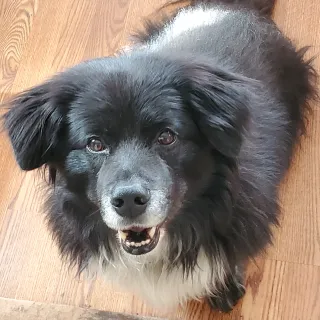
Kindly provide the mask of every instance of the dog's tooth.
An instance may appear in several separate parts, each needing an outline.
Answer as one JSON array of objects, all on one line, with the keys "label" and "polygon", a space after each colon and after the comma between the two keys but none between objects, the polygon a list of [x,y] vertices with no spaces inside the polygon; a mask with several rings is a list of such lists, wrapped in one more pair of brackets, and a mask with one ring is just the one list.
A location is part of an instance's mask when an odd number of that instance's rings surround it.
[{"label": "dog's tooth", "polygon": [[151,239],[147,239],[147,240],[139,242],[140,243],[136,242],[129,242],[127,239],[125,242],[126,245],[132,247],[139,247],[149,244],[151,241]]},{"label": "dog's tooth", "polygon": [[151,239],[152,238],[153,238],[155,234],[156,230],[156,227],[152,227],[149,231],[148,229],[148,233]]},{"label": "dog's tooth", "polygon": [[125,241],[127,237],[127,233],[123,231],[119,230],[118,232],[121,239]]}]

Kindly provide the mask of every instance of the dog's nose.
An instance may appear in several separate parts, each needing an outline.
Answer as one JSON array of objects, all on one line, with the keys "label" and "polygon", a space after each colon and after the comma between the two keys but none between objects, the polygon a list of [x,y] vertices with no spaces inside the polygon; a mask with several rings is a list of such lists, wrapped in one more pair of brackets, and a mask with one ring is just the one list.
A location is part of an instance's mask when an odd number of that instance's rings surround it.
[{"label": "dog's nose", "polygon": [[144,213],[150,199],[150,191],[142,186],[119,186],[114,189],[113,194],[111,199],[111,203],[117,213],[121,216],[130,218],[134,218]]}]

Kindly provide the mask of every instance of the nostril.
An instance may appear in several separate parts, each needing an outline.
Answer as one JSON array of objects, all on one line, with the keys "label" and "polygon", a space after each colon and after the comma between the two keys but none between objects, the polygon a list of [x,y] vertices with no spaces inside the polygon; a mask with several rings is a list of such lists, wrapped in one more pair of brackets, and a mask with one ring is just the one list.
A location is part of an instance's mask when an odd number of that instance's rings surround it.
[{"label": "nostril", "polygon": [[147,197],[143,196],[137,196],[136,198],[135,196],[134,203],[137,205],[145,205],[148,201]]},{"label": "nostril", "polygon": [[120,198],[113,198],[111,202],[113,206],[117,208],[121,208],[124,204],[124,200]]}]

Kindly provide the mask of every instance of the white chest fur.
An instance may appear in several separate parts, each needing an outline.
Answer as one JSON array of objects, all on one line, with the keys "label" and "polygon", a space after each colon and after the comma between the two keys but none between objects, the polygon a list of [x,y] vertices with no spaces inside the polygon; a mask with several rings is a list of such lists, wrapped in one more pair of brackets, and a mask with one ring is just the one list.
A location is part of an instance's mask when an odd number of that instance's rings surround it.
[{"label": "white chest fur", "polygon": [[[134,257],[126,255],[122,257],[120,255],[112,262],[103,267],[103,262],[105,258],[103,250],[99,262],[99,272],[108,284],[112,284],[132,293],[137,295],[152,306],[163,309],[170,309],[186,302],[192,299],[199,299],[208,294],[215,292],[215,283],[224,283],[225,271],[223,265],[218,261],[212,265],[201,250],[198,259],[198,267],[187,277],[185,277],[181,268],[168,272],[166,266],[160,262],[155,263],[141,260]],[[91,264],[92,268],[95,265]]]}]

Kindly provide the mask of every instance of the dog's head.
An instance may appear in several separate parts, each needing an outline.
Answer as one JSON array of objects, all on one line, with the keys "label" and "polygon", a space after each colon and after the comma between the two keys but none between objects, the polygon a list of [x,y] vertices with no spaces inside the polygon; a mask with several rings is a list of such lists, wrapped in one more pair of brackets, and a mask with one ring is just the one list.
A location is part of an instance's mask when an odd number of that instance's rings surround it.
[{"label": "dog's head", "polygon": [[[209,187],[214,188],[213,180],[218,176],[220,161],[233,161],[237,156],[241,146],[243,133],[248,117],[248,105],[252,86],[248,80],[196,59],[184,60],[167,57],[132,55],[115,58],[98,59],[83,63],[56,76],[45,83],[21,94],[12,103],[12,107],[5,117],[5,123],[19,166],[25,170],[32,170],[46,164],[56,175],[55,187],[63,190],[56,202],[64,202],[62,194],[72,194],[76,200],[61,207],[64,214],[52,212],[58,216],[67,215],[72,206],[78,206],[79,213],[75,212],[72,218],[80,221],[74,224],[78,234],[84,233],[84,224],[95,217],[96,222],[107,226],[104,230],[119,240],[113,243],[131,255],[152,254],[166,235],[183,243],[182,235],[192,237],[196,224],[205,229],[209,221],[199,213],[198,207],[191,209],[195,202],[206,211],[206,194]],[[63,225],[60,221],[57,233],[64,233]],[[219,194],[220,190],[210,190],[211,193]],[[175,250],[181,253],[181,243]],[[93,226],[88,233],[96,232]]]}]

